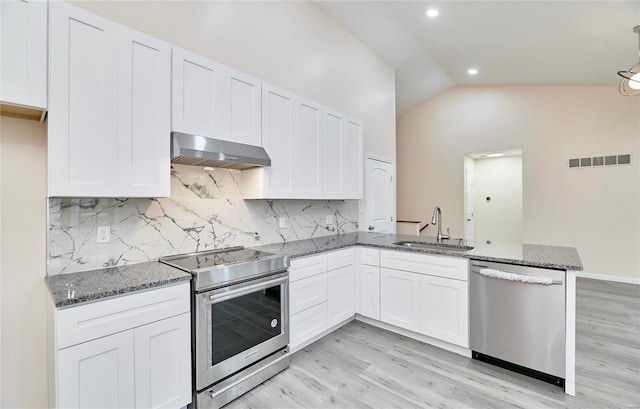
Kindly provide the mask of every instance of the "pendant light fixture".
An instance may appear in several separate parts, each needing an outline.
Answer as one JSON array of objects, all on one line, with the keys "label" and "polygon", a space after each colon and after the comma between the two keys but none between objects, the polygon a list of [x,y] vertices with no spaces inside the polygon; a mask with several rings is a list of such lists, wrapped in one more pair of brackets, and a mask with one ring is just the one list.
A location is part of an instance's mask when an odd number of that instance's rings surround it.
[{"label": "pendant light fixture", "polygon": [[[640,95],[640,59],[639,62],[627,70],[625,71],[619,71],[618,75],[622,77],[619,87],[620,94],[627,96],[636,95]],[[633,27],[633,31],[639,35],[639,41],[640,39],[640,25]],[[639,42],[639,56],[640,54],[640,40]]]}]

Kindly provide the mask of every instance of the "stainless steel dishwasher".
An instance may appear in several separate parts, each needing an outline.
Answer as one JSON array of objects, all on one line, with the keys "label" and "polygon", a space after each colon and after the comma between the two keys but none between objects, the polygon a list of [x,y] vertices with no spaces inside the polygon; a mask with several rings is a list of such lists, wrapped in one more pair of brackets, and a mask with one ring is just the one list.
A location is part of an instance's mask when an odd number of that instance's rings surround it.
[{"label": "stainless steel dishwasher", "polygon": [[529,267],[472,260],[470,282],[470,342],[473,358],[485,361],[564,387],[565,369],[565,271]]}]

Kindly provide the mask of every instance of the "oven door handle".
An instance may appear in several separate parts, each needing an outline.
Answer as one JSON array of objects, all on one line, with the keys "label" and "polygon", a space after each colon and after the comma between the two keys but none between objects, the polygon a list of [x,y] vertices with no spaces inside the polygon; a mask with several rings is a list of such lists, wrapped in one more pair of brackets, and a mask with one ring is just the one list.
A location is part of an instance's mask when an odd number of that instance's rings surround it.
[{"label": "oven door handle", "polygon": [[242,287],[235,289],[216,294],[206,296],[205,301],[206,304],[212,304],[253,292],[259,289],[263,289],[282,284],[288,282],[288,276],[278,278],[247,285],[242,285]]}]

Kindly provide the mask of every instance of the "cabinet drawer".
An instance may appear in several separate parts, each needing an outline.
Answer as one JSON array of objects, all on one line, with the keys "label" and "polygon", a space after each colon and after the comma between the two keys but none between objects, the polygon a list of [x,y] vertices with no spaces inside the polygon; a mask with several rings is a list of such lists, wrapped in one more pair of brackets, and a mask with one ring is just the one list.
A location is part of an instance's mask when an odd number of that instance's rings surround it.
[{"label": "cabinet drawer", "polygon": [[322,254],[320,255],[313,256],[292,260],[289,269],[289,278],[290,282],[293,282],[322,273],[326,273],[327,269],[327,254]]},{"label": "cabinet drawer", "polygon": [[327,329],[327,303],[323,303],[308,309],[291,317],[290,328],[290,346],[293,349],[316,336],[320,334]]},{"label": "cabinet drawer", "polygon": [[380,265],[380,251],[376,249],[364,248],[360,248],[360,260],[361,264],[367,265],[378,266]]},{"label": "cabinet drawer", "polygon": [[332,270],[347,266],[354,264],[355,259],[354,254],[354,248],[350,248],[348,249],[335,251],[327,254],[328,259],[328,263],[327,270]]},{"label": "cabinet drawer", "polygon": [[446,278],[468,281],[468,260],[458,258],[405,252],[385,251],[380,251],[380,265],[387,268],[424,274]]},{"label": "cabinet drawer", "polygon": [[303,279],[290,283],[290,314],[295,314],[321,303],[327,301],[327,274],[325,273]]},{"label": "cabinet drawer", "polygon": [[156,289],[65,309],[56,310],[56,335],[57,349],[60,349],[156,321],[190,311],[190,287],[188,281],[178,285]]}]

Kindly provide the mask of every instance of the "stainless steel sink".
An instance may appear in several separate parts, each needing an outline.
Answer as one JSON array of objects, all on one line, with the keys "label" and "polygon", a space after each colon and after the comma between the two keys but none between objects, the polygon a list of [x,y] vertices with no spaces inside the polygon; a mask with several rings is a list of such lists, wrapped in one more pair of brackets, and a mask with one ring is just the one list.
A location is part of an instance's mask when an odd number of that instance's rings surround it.
[{"label": "stainless steel sink", "polygon": [[430,242],[410,241],[399,241],[392,244],[409,248],[426,249],[434,249],[452,251],[468,251],[473,249],[474,247],[471,246],[459,245],[448,243],[434,243]]}]

